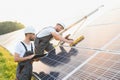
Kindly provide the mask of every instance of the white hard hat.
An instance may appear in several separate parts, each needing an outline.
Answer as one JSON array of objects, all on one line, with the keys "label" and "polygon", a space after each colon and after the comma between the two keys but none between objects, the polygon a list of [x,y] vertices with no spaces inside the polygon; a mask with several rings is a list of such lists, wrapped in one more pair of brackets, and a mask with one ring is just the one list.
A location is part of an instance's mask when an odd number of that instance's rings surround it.
[{"label": "white hard hat", "polygon": [[35,30],[32,26],[28,26],[30,27],[26,27],[24,30],[25,35],[27,33],[31,33],[35,34]]},{"label": "white hard hat", "polygon": [[65,24],[61,22],[57,23],[57,24],[61,25],[64,29],[66,28]]}]

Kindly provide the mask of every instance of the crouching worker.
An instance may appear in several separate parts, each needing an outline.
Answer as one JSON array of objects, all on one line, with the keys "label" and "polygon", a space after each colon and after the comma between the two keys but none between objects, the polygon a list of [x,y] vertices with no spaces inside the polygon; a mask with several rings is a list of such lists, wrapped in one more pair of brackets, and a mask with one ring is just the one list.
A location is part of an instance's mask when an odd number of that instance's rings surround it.
[{"label": "crouching worker", "polygon": [[57,40],[65,42],[70,44],[73,43],[73,40],[68,40],[64,38],[60,35],[57,33],[59,32],[65,28],[65,25],[62,23],[58,23],[54,26],[56,27],[52,27],[52,26],[44,28],[39,32],[38,33],[36,36],[34,44],[35,46],[35,53],[37,54],[44,55],[44,51],[50,52],[51,50],[54,51],[55,51],[55,50],[53,46],[50,42],[51,39],[53,38]]},{"label": "crouching worker", "polygon": [[15,53],[14,58],[15,62],[19,62],[18,63],[16,74],[16,80],[31,80],[32,72],[32,64],[33,60],[32,59],[34,55],[33,52],[34,54],[34,47],[31,41],[34,41],[35,37],[35,29],[32,27],[26,27],[24,31],[25,35],[25,39],[24,40],[17,43],[15,47]]}]

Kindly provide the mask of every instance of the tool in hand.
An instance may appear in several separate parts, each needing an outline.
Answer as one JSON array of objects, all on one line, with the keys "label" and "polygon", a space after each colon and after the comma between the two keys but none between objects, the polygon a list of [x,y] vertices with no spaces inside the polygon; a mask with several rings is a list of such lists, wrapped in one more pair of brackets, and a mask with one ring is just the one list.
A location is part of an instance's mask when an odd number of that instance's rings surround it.
[{"label": "tool in hand", "polygon": [[83,40],[84,40],[84,36],[83,35],[79,37],[75,40],[74,41],[71,45],[70,43],[70,46],[74,46]]}]

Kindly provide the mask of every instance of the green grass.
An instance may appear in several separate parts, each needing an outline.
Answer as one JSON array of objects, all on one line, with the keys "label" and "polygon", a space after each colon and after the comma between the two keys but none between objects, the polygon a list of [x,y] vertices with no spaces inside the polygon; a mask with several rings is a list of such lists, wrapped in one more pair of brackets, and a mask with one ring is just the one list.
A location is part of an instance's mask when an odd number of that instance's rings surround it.
[{"label": "green grass", "polygon": [[6,21],[2,22],[0,22],[0,35],[4,34],[15,31],[21,29],[25,27],[24,25],[18,22]]},{"label": "green grass", "polygon": [[17,65],[14,61],[14,59],[12,55],[10,55],[10,52],[1,46],[0,47],[0,80],[15,80],[16,69],[16,65]]}]

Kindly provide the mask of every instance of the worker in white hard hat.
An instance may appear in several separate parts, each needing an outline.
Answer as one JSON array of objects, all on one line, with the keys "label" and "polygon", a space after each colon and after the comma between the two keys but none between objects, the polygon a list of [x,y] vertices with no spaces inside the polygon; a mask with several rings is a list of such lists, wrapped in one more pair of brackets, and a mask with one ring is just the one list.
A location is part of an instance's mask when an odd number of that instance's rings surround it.
[{"label": "worker in white hard hat", "polygon": [[24,29],[25,39],[24,40],[17,43],[15,47],[15,51],[14,58],[15,62],[19,62],[18,63],[16,74],[16,80],[31,80],[32,72],[32,64],[30,60],[33,58],[34,54],[33,55],[34,51],[34,47],[31,41],[34,41],[35,37],[35,29],[32,27],[27,27]]},{"label": "worker in white hard hat", "polygon": [[35,48],[35,53],[38,54],[43,55],[44,54],[44,50],[45,51],[49,52],[55,48],[53,46],[50,42],[51,38],[53,38],[57,40],[65,42],[70,44],[73,43],[73,40],[68,40],[64,38],[59,34],[57,33],[59,32],[64,29],[65,29],[65,25],[62,23],[57,23],[55,26],[55,27],[50,26],[48,27],[43,28],[42,30],[37,33],[39,34],[37,34],[34,42]]}]

